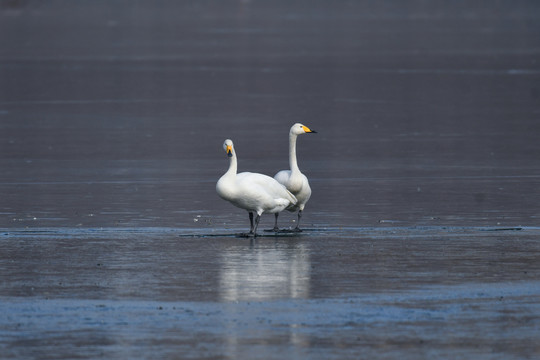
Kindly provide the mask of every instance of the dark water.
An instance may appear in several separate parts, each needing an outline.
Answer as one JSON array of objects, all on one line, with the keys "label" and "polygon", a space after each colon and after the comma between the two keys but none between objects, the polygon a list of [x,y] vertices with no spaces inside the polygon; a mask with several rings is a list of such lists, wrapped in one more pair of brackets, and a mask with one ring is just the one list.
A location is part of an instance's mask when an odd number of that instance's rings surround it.
[{"label": "dark water", "polygon": [[[533,1],[462,2],[422,1],[269,1],[154,1],[48,1],[0,0],[0,301],[0,350],[5,358],[458,358],[532,358],[538,356],[540,248],[539,208],[540,162],[540,6]],[[235,140],[240,170],[272,174],[287,167],[287,130],[297,120],[319,132],[298,139],[299,166],[310,179],[313,195],[303,215],[304,233],[297,236],[262,236],[255,240],[233,237],[248,226],[247,214],[218,198],[214,184],[229,165],[221,146],[226,137]],[[292,213],[280,216],[283,226],[294,226]],[[265,215],[260,227],[272,227],[272,216]]]}]

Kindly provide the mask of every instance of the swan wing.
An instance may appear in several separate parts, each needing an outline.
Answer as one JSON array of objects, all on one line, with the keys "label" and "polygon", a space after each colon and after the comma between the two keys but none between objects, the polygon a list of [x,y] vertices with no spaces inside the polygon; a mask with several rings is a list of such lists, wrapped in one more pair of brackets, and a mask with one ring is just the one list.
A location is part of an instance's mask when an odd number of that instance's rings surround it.
[{"label": "swan wing", "polygon": [[287,190],[285,186],[281,184],[277,181],[269,176],[262,174],[245,172],[237,175],[238,183],[248,183],[254,186],[259,187],[258,191],[266,193],[271,196],[275,198],[283,198],[293,203],[296,203],[296,199],[294,195]]},{"label": "swan wing", "polygon": [[271,177],[257,173],[244,172],[237,175],[236,187],[242,192],[241,198],[250,199],[251,202],[259,204],[267,211],[274,212],[278,208],[283,208],[297,203],[296,197],[291,193],[281,184]]},{"label": "swan wing", "polygon": [[312,191],[309,184],[308,178],[303,174],[302,175],[302,186],[301,191],[296,194],[299,204],[301,204],[301,206],[303,210],[303,205],[305,205],[308,201],[311,196],[312,192]]}]

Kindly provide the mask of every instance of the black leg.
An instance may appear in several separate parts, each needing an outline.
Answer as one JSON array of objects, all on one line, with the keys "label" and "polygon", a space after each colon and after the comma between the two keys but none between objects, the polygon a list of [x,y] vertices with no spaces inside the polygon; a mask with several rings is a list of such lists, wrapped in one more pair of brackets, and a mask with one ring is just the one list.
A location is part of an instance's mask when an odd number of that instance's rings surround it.
[{"label": "black leg", "polygon": [[260,219],[260,215],[257,214],[256,218],[255,216],[255,225],[253,233],[253,236],[256,237],[256,233],[259,223]]},{"label": "black leg", "polygon": [[279,232],[278,221],[278,219],[279,213],[275,213],[275,224],[273,230],[275,232]]},{"label": "black leg", "polygon": [[249,212],[250,228],[250,232],[248,233],[253,233],[254,227],[253,216],[253,212]]},{"label": "black leg", "polygon": [[302,210],[299,210],[298,215],[297,224],[294,230],[294,231],[299,232],[303,231],[299,228],[300,222],[302,215]]}]

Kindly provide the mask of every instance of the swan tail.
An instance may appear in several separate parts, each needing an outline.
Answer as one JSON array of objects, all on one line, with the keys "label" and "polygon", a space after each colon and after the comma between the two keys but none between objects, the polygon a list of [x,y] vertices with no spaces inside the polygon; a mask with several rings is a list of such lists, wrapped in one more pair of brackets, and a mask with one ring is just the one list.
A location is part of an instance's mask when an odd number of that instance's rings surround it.
[{"label": "swan tail", "polygon": [[293,195],[290,191],[286,190],[287,194],[289,198],[290,204],[290,206],[293,206],[297,204],[298,202],[297,198]]}]

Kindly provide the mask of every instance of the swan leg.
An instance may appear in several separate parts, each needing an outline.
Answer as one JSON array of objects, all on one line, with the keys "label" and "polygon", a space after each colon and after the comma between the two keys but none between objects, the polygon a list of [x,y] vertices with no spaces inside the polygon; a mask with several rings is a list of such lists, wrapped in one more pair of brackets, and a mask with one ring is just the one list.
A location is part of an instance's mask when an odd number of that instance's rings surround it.
[{"label": "swan leg", "polygon": [[250,232],[249,232],[250,234],[254,232],[254,227],[253,216],[253,212],[249,212],[250,228]]},{"label": "swan leg", "polygon": [[278,221],[278,219],[279,213],[275,213],[275,224],[273,229],[271,229],[275,232],[279,232]]},{"label": "swan leg", "polygon": [[300,221],[302,216],[302,210],[299,210],[298,213],[297,225],[296,226],[293,230],[293,231],[298,232],[302,232],[302,231],[299,226],[300,225]]},{"label": "swan leg", "polygon": [[256,237],[256,232],[259,224],[260,218],[261,217],[258,213],[257,216],[255,218],[255,226],[253,232],[253,237]]},{"label": "swan leg", "polygon": [[258,221],[259,215],[257,215],[257,217],[255,220],[255,226],[254,223],[254,216],[253,212],[249,212],[250,228],[250,229],[249,233],[240,233],[239,235],[242,237],[254,237],[255,235],[256,229],[258,225]]}]

